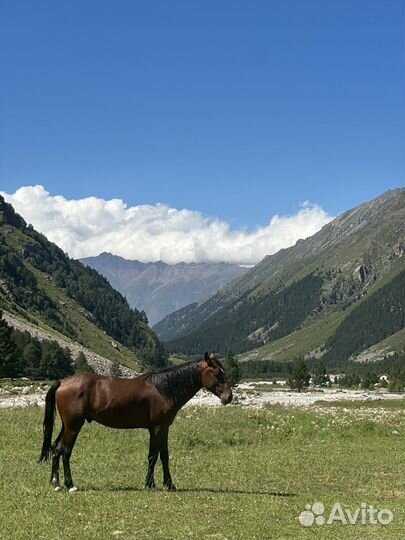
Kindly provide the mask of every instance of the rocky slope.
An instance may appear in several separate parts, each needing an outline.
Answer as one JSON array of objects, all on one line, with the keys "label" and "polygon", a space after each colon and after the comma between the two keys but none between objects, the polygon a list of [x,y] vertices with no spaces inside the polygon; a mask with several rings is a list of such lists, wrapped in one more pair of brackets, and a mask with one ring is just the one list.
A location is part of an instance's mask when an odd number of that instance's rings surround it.
[{"label": "rocky slope", "polygon": [[161,367],[166,361],[166,354],[155,334],[148,326],[142,313],[130,308],[125,298],[110,286],[107,280],[95,271],[70,258],[59,248],[37,232],[0,196],[0,308],[56,336],[61,335],[103,357],[107,356],[112,361],[126,366],[137,371],[141,366]]},{"label": "rocky slope", "polygon": [[[80,352],[83,352],[89,365],[93,368],[96,373],[105,375],[109,375],[113,371],[114,362],[100,355],[78,343],[68,339],[64,336],[55,334],[40,328],[28,322],[9,313],[3,313],[3,318],[7,321],[8,325],[21,332],[27,332],[33,337],[40,341],[56,341],[62,348],[68,348],[72,355],[72,358],[76,358]],[[128,377],[132,377],[136,375],[135,371],[123,365],[119,365],[122,376]]]}]

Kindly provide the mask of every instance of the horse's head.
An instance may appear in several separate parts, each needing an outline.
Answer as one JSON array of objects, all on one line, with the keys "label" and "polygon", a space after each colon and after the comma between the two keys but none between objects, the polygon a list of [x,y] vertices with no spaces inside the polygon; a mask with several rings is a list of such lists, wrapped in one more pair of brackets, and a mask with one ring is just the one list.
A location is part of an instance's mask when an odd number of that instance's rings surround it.
[{"label": "horse's head", "polygon": [[210,356],[206,351],[201,373],[202,386],[213,393],[220,398],[222,404],[225,405],[232,401],[232,392],[231,387],[227,379],[221,363],[217,359],[215,353],[211,353]]}]

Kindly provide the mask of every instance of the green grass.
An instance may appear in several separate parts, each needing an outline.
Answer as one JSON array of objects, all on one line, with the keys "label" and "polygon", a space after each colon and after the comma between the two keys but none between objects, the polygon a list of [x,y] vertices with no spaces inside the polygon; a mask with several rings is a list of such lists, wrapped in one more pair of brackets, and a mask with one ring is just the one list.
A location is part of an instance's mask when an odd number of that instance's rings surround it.
[{"label": "green grass", "polygon": [[405,399],[377,399],[375,400],[362,401],[354,400],[353,401],[347,400],[337,400],[332,402],[325,400],[320,400],[315,403],[316,406],[325,407],[329,408],[333,407],[357,410],[362,409],[376,409],[393,410],[397,410],[405,412]]},{"label": "green grass", "polygon": [[[271,407],[261,410],[230,406],[216,409],[192,408],[183,410],[173,425],[170,439],[172,476],[179,490],[175,493],[148,492],[143,489],[148,439],[146,431],[119,431],[92,424],[83,428],[72,458],[73,479],[81,491],[70,495],[65,491],[55,494],[49,485],[50,466],[37,463],[42,437],[42,410],[38,408],[0,410],[1,539],[13,540],[100,539],[229,539],[395,539],[402,539],[405,523],[405,411],[388,408],[385,414],[356,414],[339,411],[333,414]],[[336,502],[355,510],[362,502],[394,512],[392,525],[331,525],[302,527],[297,519],[307,503],[322,501],[328,510]],[[161,486],[161,471],[159,465],[156,478]]]}]

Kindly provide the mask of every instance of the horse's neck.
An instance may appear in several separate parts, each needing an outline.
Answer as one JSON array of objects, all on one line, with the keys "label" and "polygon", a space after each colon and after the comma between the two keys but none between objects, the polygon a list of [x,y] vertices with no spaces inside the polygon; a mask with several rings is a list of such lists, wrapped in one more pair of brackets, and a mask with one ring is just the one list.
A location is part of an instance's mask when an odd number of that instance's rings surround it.
[{"label": "horse's neck", "polygon": [[200,373],[193,379],[192,384],[184,385],[179,385],[176,394],[176,404],[179,409],[185,405],[189,400],[193,398],[198,391],[202,388],[202,385]]},{"label": "horse's neck", "polygon": [[176,399],[176,403],[179,409],[180,409],[189,401],[191,400],[202,387],[201,382],[198,386],[197,384],[194,388],[188,387],[190,388],[185,388],[183,392],[180,392]]}]

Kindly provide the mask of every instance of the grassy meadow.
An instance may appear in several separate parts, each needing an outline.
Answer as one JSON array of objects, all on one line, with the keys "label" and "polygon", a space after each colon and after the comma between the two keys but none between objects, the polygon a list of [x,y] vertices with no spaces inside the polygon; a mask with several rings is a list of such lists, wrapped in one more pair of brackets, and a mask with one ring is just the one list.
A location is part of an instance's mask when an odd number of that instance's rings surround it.
[{"label": "grassy meadow", "polygon": [[[179,415],[171,429],[170,443],[172,476],[179,490],[175,493],[145,491],[143,487],[146,470],[148,435],[146,431],[116,431],[93,424],[83,427],[72,457],[73,478],[80,491],[70,495],[66,490],[55,494],[49,484],[50,465],[37,464],[42,438],[42,408],[0,409],[0,475],[1,481],[0,538],[5,540],[132,539],[214,540],[253,539],[401,539],[405,529],[405,416],[403,404],[384,402],[367,407],[353,402],[350,406],[331,409],[322,404],[309,411],[276,407],[259,409],[236,406],[213,408],[185,408]],[[325,516],[336,501],[345,508],[356,509],[363,503],[393,511],[394,519],[390,525],[341,524],[302,526],[298,519],[305,505],[321,501],[326,507]],[[156,472],[157,485],[162,486],[160,463]]]}]

